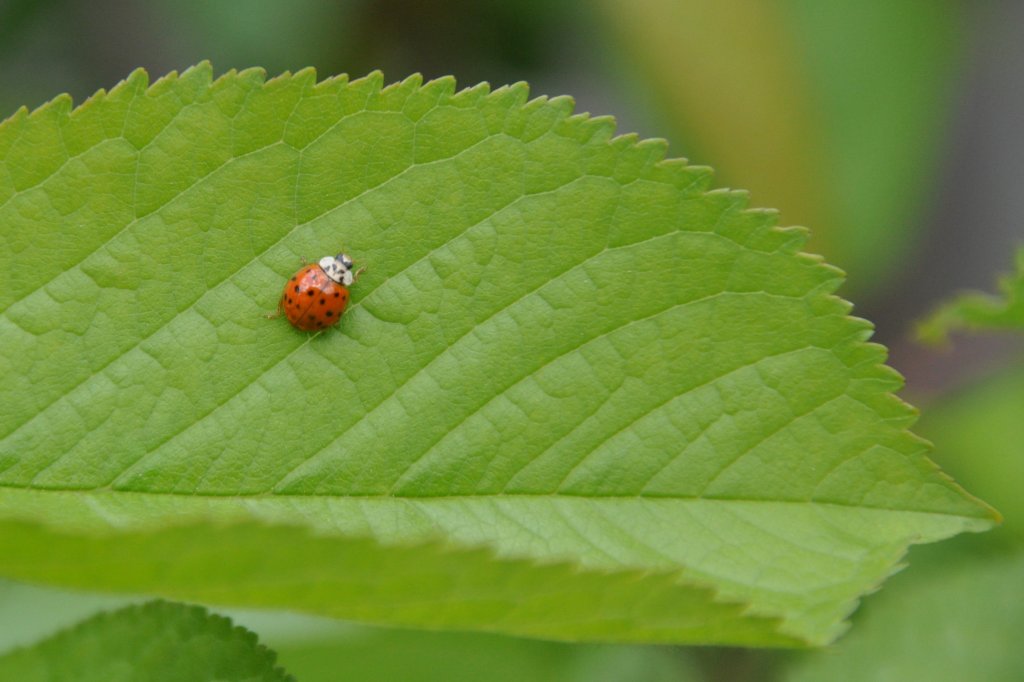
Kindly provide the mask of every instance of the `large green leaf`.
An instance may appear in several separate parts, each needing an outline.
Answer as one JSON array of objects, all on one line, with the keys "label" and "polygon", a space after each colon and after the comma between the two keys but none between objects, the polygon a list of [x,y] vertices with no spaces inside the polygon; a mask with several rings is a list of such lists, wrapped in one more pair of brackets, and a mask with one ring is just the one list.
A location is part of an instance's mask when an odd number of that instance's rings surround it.
[{"label": "large green leaf", "polygon": [[[710,171],[663,158],[664,142],[614,136],[611,120],[572,116],[569,98],[527,100],[526,85],[455,92],[451,78],[423,84],[415,77],[382,89],[382,76],[317,83],[311,70],[265,82],[260,71],[232,72],[213,82],[206,64],[149,86],[143,71],[75,110],[65,97],[30,115],[21,111],[0,128],[0,254],[6,285],[0,293],[0,575],[72,586],[153,593],[225,604],[279,606],[348,618],[439,628],[472,628],[556,638],[760,644],[821,643],[835,637],[857,598],[889,575],[908,545],[990,526],[993,513],[946,478],[926,457],[927,444],[907,432],[915,413],[890,393],[901,385],[866,322],[848,316],[849,305],[833,295],[841,274],[800,251],[804,232],[777,228],[772,212],[747,209],[743,193],[710,190]],[[343,246],[368,268],[338,329],[310,337],[264,315],[301,258],[333,253]]]},{"label": "large green leaf", "polygon": [[0,657],[0,678],[22,682],[176,682],[182,680],[216,680],[220,682],[286,682],[294,679],[275,666],[275,654],[258,644],[254,634],[231,624],[228,619],[207,614],[203,608],[163,602],[152,602],[96,616],[31,648],[21,649]]}]

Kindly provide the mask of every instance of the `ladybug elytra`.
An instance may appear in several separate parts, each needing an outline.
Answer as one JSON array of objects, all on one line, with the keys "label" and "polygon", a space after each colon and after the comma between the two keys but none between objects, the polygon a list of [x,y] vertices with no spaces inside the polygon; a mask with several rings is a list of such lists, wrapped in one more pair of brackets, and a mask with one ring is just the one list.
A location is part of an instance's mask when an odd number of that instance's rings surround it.
[{"label": "ladybug elytra", "polygon": [[349,302],[350,295],[347,287],[353,284],[364,269],[353,271],[353,260],[342,252],[336,256],[325,256],[316,263],[307,265],[294,274],[286,284],[279,303],[279,312],[283,310],[289,322],[301,331],[318,331],[337,323]]}]

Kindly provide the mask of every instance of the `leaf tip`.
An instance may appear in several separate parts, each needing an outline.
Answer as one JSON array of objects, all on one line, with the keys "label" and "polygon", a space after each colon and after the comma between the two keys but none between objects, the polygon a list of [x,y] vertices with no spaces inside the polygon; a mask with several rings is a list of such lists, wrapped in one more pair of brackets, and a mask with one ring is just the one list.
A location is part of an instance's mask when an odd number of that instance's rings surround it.
[{"label": "leaf tip", "polygon": [[348,84],[349,80],[348,74],[342,73],[325,78],[317,82],[314,87],[314,91],[318,94],[322,94],[333,89],[343,88]]},{"label": "leaf tip", "polygon": [[419,89],[423,83],[423,75],[418,72],[414,72],[401,81],[397,82],[395,85],[399,87],[408,87],[414,89]]},{"label": "leaf tip", "polygon": [[58,95],[38,108],[32,115],[55,114],[59,116],[64,116],[70,112],[73,107],[73,100],[70,94],[63,93]]},{"label": "leaf tip", "polygon": [[210,60],[203,60],[185,69],[181,76],[182,79],[196,78],[200,80],[212,81],[213,67]]},{"label": "leaf tip", "polygon": [[240,79],[251,79],[260,83],[264,82],[266,78],[266,71],[261,67],[248,67],[237,72],[237,77]]},{"label": "leaf tip", "polygon": [[635,147],[639,140],[639,134],[631,132],[617,135],[610,140],[610,144],[618,148]]},{"label": "leaf tip", "polygon": [[426,101],[430,101],[433,106],[449,101],[456,88],[455,79],[451,76],[444,76],[438,78],[429,80],[422,84],[418,91],[420,96]]},{"label": "leaf tip", "polygon": [[646,138],[637,143],[636,147],[651,157],[652,164],[662,160],[666,157],[669,147],[669,143],[667,139],[658,137]]},{"label": "leaf tip", "polygon": [[582,144],[607,142],[614,137],[616,122],[614,116],[605,116],[593,117],[588,113],[584,112],[572,115],[565,119],[565,123],[574,133],[573,137]]},{"label": "leaf tip", "polygon": [[0,120],[0,126],[5,127],[9,125],[14,125],[27,117],[29,113],[28,106],[22,105],[16,109],[13,113],[9,115],[6,119]]},{"label": "leaf tip", "polygon": [[354,87],[366,87],[370,88],[371,94],[377,94],[384,88],[384,75],[382,71],[378,69],[370,72],[362,77],[352,81],[351,84]]},{"label": "leaf tip", "polygon": [[560,111],[564,116],[568,116],[574,111],[575,105],[575,100],[572,96],[566,95],[560,95],[547,99],[548,105]]},{"label": "leaf tip", "polygon": [[606,115],[591,117],[588,114],[586,125],[591,133],[590,139],[594,141],[604,142],[613,138],[615,134],[617,126],[617,121],[614,116]]},{"label": "leaf tip", "polygon": [[489,95],[491,91],[490,83],[483,81],[465,88],[455,93],[450,99],[450,103],[462,106],[472,106],[479,102]]},{"label": "leaf tip", "polygon": [[297,81],[302,82],[299,73],[293,73],[288,70],[283,71],[283,72],[276,74],[270,78],[265,80],[264,86],[268,88],[285,87]]},{"label": "leaf tip", "polygon": [[502,86],[496,89],[492,92],[492,96],[508,96],[516,106],[523,106],[529,99],[529,86],[527,82],[523,81],[519,81],[511,84]]},{"label": "leaf tip", "polygon": [[123,86],[145,89],[149,85],[150,79],[148,71],[142,67],[137,67],[124,79],[117,84],[115,88]]},{"label": "leaf tip", "polygon": [[317,72],[315,67],[311,66],[306,66],[295,72],[293,78],[296,80],[304,83],[310,81],[315,84],[317,80]]}]

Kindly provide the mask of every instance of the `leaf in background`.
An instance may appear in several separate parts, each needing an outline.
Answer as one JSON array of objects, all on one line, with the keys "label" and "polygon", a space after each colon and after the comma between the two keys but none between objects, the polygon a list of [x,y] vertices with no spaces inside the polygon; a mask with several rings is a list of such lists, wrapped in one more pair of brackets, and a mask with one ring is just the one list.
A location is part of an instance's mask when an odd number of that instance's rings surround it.
[{"label": "leaf in background", "polygon": [[859,290],[875,289],[905,262],[933,195],[954,107],[966,40],[964,6],[950,0],[923,3],[916,0],[855,3],[819,2],[815,0],[787,0],[783,5],[789,33],[777,42],[795,41],[824,134],[823,161],[833,223],[821,226],[826,256],[851,273],[850,282]]},{"label": "leaf in background", "polygon": [[923,580],[909,575],[899,577],[899,589],[888,590],[870,599],[853,632],[836,646],[836,650],[803,654],[783,680],[787,682],[850,681],[875,680],[881,682],[925,679],[930,682],[961,682],[965,680],[984,680],[988,682],[1017,682],[1024,667],[1024,651],[1019,644],[1024,632],[1024,555],[1019,554],[982,561],[975,560],[950,567],[946,571],[929,573]]},{"label": "leaf in background", "polygon": [[86,593],[58,588],[28,585],[0,579],[0,655],[17,647],[32,645],[60,630],[70,626],[101,611],[117,609],[139,600],[121,595]]},{"label": "leaf in background", "polygon": [[366,629],[343,639],[279,648],[280,662],[302,682],[331,682],[340,679],[350,682],[374,682],[380,680],[400,680],[404,682],[579,682],[621,682],[625,680],[648,682],[695,682],[702,679],[695,664],[680,650],[667,647],[557,643],[481,634],[412,632],[397,630]]},{"label": "leaf in background", "polygon": [[20,649],[0,657],[0,678],[22,682],[92,682],[178,682],[182,680],[216,680],[226,682],[285,682],[294,679],[275,666],[275,654],[257,643],[256,635],[240,627],[234,627],[228,619],[208,613],[200,607],[156,601],[140,606],[131,606],[91,618],[30,648]]},{"label": "leaf in background", "polygon": [[778,3],[751,3],[740,0],[722,0],[713,3],[672,0],[602,0],[607,29],[630,57],[629,78],[641,78],[649,97],[664,110],[666,123],[681,135],[686,150],[694,150],[702,159],[711,160],[727,181],[750,190],[754,201],[778,207],[786,222],[813,225],[819,248],[829,243],[836,217],[826,171],[828,160],[823,151],[823,127],[793,39],[787,35],[786,14]]},{"label": "leaf in background", "polygon": [[165,49],[175,56],[203,54],[222,67],[260,63],[264,69],[275,71],[321,63],[331,58],[338,45],[346,45],[356,39],[348,16],[359,3],[325,3],[318,0],[293,0],[285,4],[274,0],[248,0],[245,7],[245,20],[240,22],[236,4],[229,2],[211,2],[204,0],[181,0],[161,4],[158,18],[175,38]]},{"label": "leaf in background", "polygon": [[948,2],[825,3],[809,0],[769,3],[648,0],[633,2],[603,1],[608,30],[620,42],[635,68],[628,72],[663,109],[667,125],[674,126],[690,155],[714,163],[725,181],[751,190],[755,201],[779,207],[786,222],[814,226],[813,247],[851,273],[851,285],[859,290],[875,289],[904,260],[934,178],[959,59],[963,23],[958,5]]},{"label": "leaf in background", "polygon": [[976,293],[966,293],[947,303],[918,325],[917,332],[920,339],[926,342],[936,344],[945,342],[950,332],[960,329],[977,331],[1007,329],[1024,329],[1024,247],[1018,251],[1016,258],[1016,273],[1002,278],[1000,282],[1003,298]]},{"label": "leaf in background", "polygon": [[[441,633],[369,627],[290,612],[241,610],[219,612],[243,628],[258,633],[261,642],[277,654],[277,664],[302,682],[399,680],[403,682],[457,682],[462,679],[477,682],[618,682],[631,679],[646,682],[685,682],[702,679],[691,656],[680,648],[651,645],[571,644],[476,633]],[[101,610],[112,610],[124,606],[127,598],[0,582],[0,656],[16,646],[28,646]]]},{"label": "leaf in background", "polygon": [[[836,636],[858,596],[887,577],[909,545],[991,526],[993,513],[947,478],[926,457],[927,445],[907,431],[915,413],[890,393],[902,384],[847,303],[831,295],[842,278],[817,258],[800,253],[804,232],[777,228],[772,212],[747,210],[744,194],[710,190],[710,172],[663,158],[664,143],[614,136],[611,120],[572,116],[568,98],[527,100],[526,85],[455,92],[451,78],[422,85],[417,77],[382,89],[382,76],[316,83],[312,70],[264,83],[261,71],[232,72],[214,82],[208,63],[148,86],[143,71],[72,112],[67,97],[0,126],[0,218],[6,286],[0,293],[0,574],[28,581],[158,594],[222,604],[282,607],[359,620],[436,628],[480,629],[550,638],[754,644],[822,643]],[[369,267],[339,328],[312,337],[264,317],[299,260],[343,247]]]},{"label": "leaf in background", "polygon": [[936,444],[936,456],[946,469],[1005,514],[1008,522],[994,533],[985,536],[988,541],[1011,534],[1016,538],[1024,538],[1024,497],[1020,494],[1024,487],[1024,423],[1021,417],[1024,400],[1024,363],[1000,369],[999,375],[988,377],[938,403],[926,411],[918,428],[923,435]]}]

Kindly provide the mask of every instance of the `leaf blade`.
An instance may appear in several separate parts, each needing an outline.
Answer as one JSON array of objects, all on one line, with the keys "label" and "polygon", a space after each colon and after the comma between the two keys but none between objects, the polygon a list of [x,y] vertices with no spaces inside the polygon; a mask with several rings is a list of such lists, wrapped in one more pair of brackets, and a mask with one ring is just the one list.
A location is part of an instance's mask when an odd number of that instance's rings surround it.
[{"label": "leaf blade", "polygon": [[[95,190],[84,199],[58,160],[38,160],[47,188],[23,186],[6,207],[5,236],[16,240],[60,190],[85,203],[55,222],[70,235],[77,264],[46,260],[42,284],[15,272],[21,293],[0,319],[8,354],[0,394],[0,509],[11,539],[8,575],[85,586],[151,591],[175,597],[283,606],[378,621],[505,631],[544,637],[778,644],[829,641],[859,594],[879,584],[909,545],[991,524],[992,512],[939,472],[909,431],[913,410],[891,396],[901,380],[884,366],[884,348],[865,343],[871,325],[848,316],[849,305],[832,295],[842,275],[800,250],[805,234],[776,227],[774,212],[749,210],[741,193],[711,190],[709,171],[663,160],[665,143],[614,136],[609,120],[572,116],[569,99],[526,99],[526,88],[455,90],[450,78],[422,85],[417,77],[384,88],[382,75],[317,82],[311,70],[267,81],[251,70],[213,80],[207,64],[148,87],[140,71],[111,92],[113,115],[101,95],[58,122],[74,140],[76,127],[108,115],[107,136],[138,147],[129,186],[108,186],[87,171],[97,163],[85,142],[81,182]],[[287,557],[362,558],[362,585],[389,576],[388,558],[415,565],[418,551],[439,576],[466,561],[462,587],[475,594],[486,577],[518,585],[532,606],[522,611],[462,608],[457,588],[434,581],[429,611],[372,589],[376,603],[317,573],[326,591],[303,595],[306,567],[274,563],[288,589],[263,596],[252,585],[268,583],[251,552],[272,547]],[[304,336],[263,318],[298,256],[337,251],[340,243],[367,266],[338,334]],[[596,594],[602,582],[615,600],[610,616],[570,589],[563,622],[540,616],[553,585],[571,584],[573,575]],[[51,545],[81,553],[105,568],[82,578],[53,563]],[[51,121],[37,113],[0,128],[0,142],[24,129],[46,140]],[[119,228],[89,232],[109,216],[101,199],[126,203]],[[203,585],[207,563],[249,579]],[[176,576],[160,574],[186,546],[196,559]],[[679,611],[651,606],[634,585],[648,586]],[[13,271],[31,270],[37,256],[7,262]],[[120,558],[119,542],[135,548],[130,563]],[[416,577],[397,570],[388,586]]]}]

